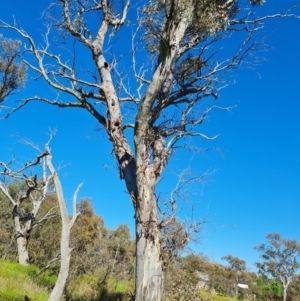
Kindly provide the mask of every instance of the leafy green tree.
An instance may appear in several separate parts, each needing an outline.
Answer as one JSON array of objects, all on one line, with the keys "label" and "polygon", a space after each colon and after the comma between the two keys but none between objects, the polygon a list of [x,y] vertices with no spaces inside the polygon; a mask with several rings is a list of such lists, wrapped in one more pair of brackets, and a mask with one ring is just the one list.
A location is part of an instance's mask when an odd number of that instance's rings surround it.
[{"label": "leafy green tree", "polygon": [[189,255],[185,257],[178,257],[170,263],[166,271],[166,293],[167,297],[171,300],[178,301],[187,301],[192,300],[199,301],[201,300],[199,287],[198,288],[199,276],[199,269],[202,265],[203,261],[197,256]]},{"label": "leafy green tree", "polygon": [[184,228],[184,224],[180,222],[174,218],[162,229],[161,234],[161,242],[162,250],[161,254],[164,265],[164,268],[167,268],[169,264],[179,256],[180,252],[182,252],[186,246],[189,240],[188,235]]},{"label": "leafy green tree", "polygon": [[281,285],[276,281],[275,280],[271,280],[269,284],[270,288],[270,289],[275,296],[282,297],[283,294]]},{"label": "leafy green tree", "polygon": [[71,233],[71,244],[73,247],[69,281],[72,282],[76,277],[84,275],[86,273],[92,275],[96,272],[99,274],[103,275],[103,279],[99,279],[100,282],[105,280],[111,272],[112,258],[108,250],[108,242],[109,230],[105,227],[103,219],[95,213],[92,203],[87,199],[83,199],[78,205],[77,207],[80,214],[75,223]]},{"label": "leafy green tree", "polygon": [[37,215],[36,220],[36,227],[32,230],[31,235],[29,242],[30,256],[30,262],[35,265],[39,267],[42,271],[47,270],[50,275],[57,275],[59,270],[60,246],[61,221],[60,214],[57,202],[56,194],[52,194],[47,196],[42,207],[40,209]]},{"label": "leafy green tree", "polygon": [[293,281],[288,288],[288,293],[287,291],[288,296],[291,296],[293,301],[300,301],[300,274],[296,275]]},{"label": "leafy green tree", "polygon": [[20,45],[20,41],[17,40],[5,39],[0,35],[0,110],[5,108],[1,106],[7,96],[16,91],[17,91],[23,87],[26,79],[26,69],[24,63],[18,63],[17,60],[19,52]]},{"label": "leafy green tree", "polygon": [[67,296],[71,300],[75,299],[86,300],[98,300],[101,296],[105,295],[107,299],[112,298],[112,288],[118,287],[118,283],[125,282],[130,291],[134,275],[134,261],[135,245],[127,225],[120,225],[114,230],[107,229],[102,218],[95,213],[92,203],[87,199],[83,199],[77,206],[80,214],[77,219],[72,230],[70,243],[73,248],[71,260],[70,273],[66,290]]},{"label": "leafy green tree", "polygon": [[282,297],[282,288],[280,284],[276,281],[274,279],[270,280],[265,277],[260,277],[256,279],[256,288],[254,291],[257,296],[258,299],[265,300],[271,300],[277,297]]},{"label": "leafy green tree", "polygon": [[261,253],[262,262],[257,262],[256,265],[259,270],[260,274],[268,276],[272,276],[276,280],[280,282],[282,286],[283,296],[283,301],[286,301],[287,294],[287,290],[292,281],[295,279],[297,271],[299,271],[300,265],[298,259],[300,255],[300,244],[295,240],[287,239],[283,238],[280,234],[276,233],[270,233],[266,236],[268,243],[266,244],[261,244],[254,248]]},{"label": "leafy green tree", "polygon": [[111,269],[113,274],[116,277],[120,279],[129,279],[133,277],[133,273],[135,266],[134,260],[135,250],[135,246],[134,241],[131,237],[129,227],[125,224],[121,224],[114,230],[110,230],[108,234],[107,240],[107,244],[106,248],[107,248],[110,255],[112,265]]},{"label": "leafy green tree", "polygon": [[[13,112],[31,101],[38,100],[62,108],[79,108],[88,112],[106,132],[120,170],[120,178],[124,180],[135,212],[136,228],[136,301],[164,300],[164,265],[162,251],[161,231],[168,218],[160,217],[156,190],[162,174],[176,147],[185,146],[184,138],[199,137],[212,141],[216,136],[210,137],[201,132],[200,127],[212,110],[223,110],[230,111],[230,107],[221,107],[213,103],[203,108],[203,99],[218,99],[219,92],[228,82],[221,74],[226,70],[236,68],[245,61],[253,62],[253,53],[258,47],[254,41],[253,36],[267,17],[255,19],[254,10],[256,5],[260,5],[265,1],[259,0],[240,1],[234,0],[159,0],[134,2],[137,12],[129,11],[130,0],[122,1],[60,0],[50,5],[48,27],[43,39],[44,45],[30,37],[22,28],[1,21],[0,27],[15,31],[23,40],[26,50],[23,59],[27,66],[36,73],[39,80],[43,80],[58,92],[61,98],[53,100],[49,94],[29,96]],[[241,43],[230,57],[225,49],[223,57],[219,42],[233,36],[236,32],[242,39]],[[125,42],[118,39],[126,30],[126,20],[133,28],[133,37]],[[126,45],[133,58],[130,70],[124,53],[119,53]],[[84,74],[82,66],[92,68]],[[290,12],[280,17],[294,15]],[[77,52],[85,54],[77,57]],[[134,83],[131,87],[126,83]]]},{"label": "leafy green tree", "polygon": [[218,293],[222,295],[227,293],[228,287],[228,281],[229,277],[228,276],[228,272],[223,265],[219,264],[210,264],[207,269],[207,272],[209,276],[209,286],[212,291],[216,291]]},{"label": "leafy green tree", "polygon": [[227,255],[227,256],[222,257],[222,261],[223,260],[227,261],[227,267],[226,267],[229,272],[229,279],[233,279],[233,283],[232,283],[235,293],[236,298],[238,295],[238,284],[239,280],[242,280],[243,273],[246,271],[246,262],[243,260],[238,258],[231,255]]},{"label": "leafy green tree", "polygon": [[12,209],[10,204],[6,199],[2,193],[0,193],[0,225],[1,223],[0,232],[0,255],[2,259],[6,260],[15,261],[17,257],[17,247],[15,237],[14,225],[12,217]]},{"label": "leafy green tree", "polygon": [[77,219],[72,229],[70,245],[73,247],[70,271],[70,280],[74,279],[74,278],[87,272],[92,273],[99,267],[99,261],[104,268],[107,258],[103,258],[104,248],[104,242],[106,239],[108,230],[104,227],[104,223],[103,219],[95,214],[92,204],[88,199],[84,199],[77,205],[77,209],[80,214]]}]

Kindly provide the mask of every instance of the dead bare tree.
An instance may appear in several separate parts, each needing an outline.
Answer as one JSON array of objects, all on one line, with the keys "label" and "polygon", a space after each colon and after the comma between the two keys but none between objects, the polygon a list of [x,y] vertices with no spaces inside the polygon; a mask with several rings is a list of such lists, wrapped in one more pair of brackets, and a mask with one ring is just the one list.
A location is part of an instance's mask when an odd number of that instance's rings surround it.
[{"label": "dead bare tree", "polygon": [[[32,101],[40,101],[62,108],[80,108],[89,112],[105,130],[112,144],[114,154],[120,168],[120,178],[124,180],[134,208],[136,225],[136,301],[164,300],[164,266],[162,258],[161,229],[169,223],[160,219],[155,194],[156,186],[175,148],[185,146],[185,139],[196,137],[212,140],[218,136],[210,137],[200,131],[200,127],[212,110],[228,110],[232,108],[205,104],[206,99],[217,99],[220,91],[228,84],[228,78],[221,75],[226,71],[238,67],[243,63],[255,63],[254,53],[259,46],[253,37],[255,32],[263,26],[263,21],[269,18],[282,17],[296,17],[292,9],[283,14],[260,17],[254,17],[253,10],[255,5],[261,5],[264,0],[250,0],[246,7],[240,7],[238,0],[164,0],[142,1],[135,4],[137,12],[129,11],[130,0],[123,1],[93,0],[59,0],[49,6],[48,25],[43,40],[43,46],[15,23],[11,25],[1,21],[0,28],[16,31],[25,45],[23,61],[35,76],[35,80],[43,80],[58,92],[55,98],[39,95],[28,97],[3,117],[7,117]],[[127,57],[120,51],[124,46],[124,40],[118,44],[118,35],[126,34],[125,20],[129,20],[133,31],[132,38],[127,40],[127,44],[131,47],[132,61],[131,70],[121,71],[121,62],[129,63]],[[220,43],[236,33],[244,33],[242,41],[230,58],[227,51],[223,58]],[[135,141],[133,151],[129,141]],[[84,55],[77,55],[84,47]],[[87,61],[88,55],[92,61]]]},{"label": "dead bare tree", "polygon": [[[39,155],[34,160],[18,166],[15,158],[8,163],[0,162],[0,174],[1,178],[0,183],[0,190],[12,206],[12,217],[14,221],[14,227],[16,235],[18,254],[18,260],[20,264],[29,265],[28,242],[32,229],[39,224],[36,221],[36,216],[41,206],[45,200],[49,192],[51,177],[47,176],[45,162],[44,160],[47,153],[39,151]],[[33,168],[37,168],[39,166],[42,170],[41,178],[37,178],[37,174],[30,174]],[[18,181],[18,191],[11,191],[10,186],[14,181]],[[31,209],[25,208],[26,207],[31,207]],[[31,206],[27,206],[29,202]],[[45,219],[49,217],[45,215]]]},{"label": "dead bare tree", "polygon": [[[2,177],[0,183],[0,190],[12,205],[12,213],[15,225],[16,236],[18,248],[19,263],[25,265],[29,265],[28,242],[32,229],[45,219],[49,218],[51,214],[47,214],[36,222],[35,219],[41,205],[49,195],[55,193],[57,198],[62,224],[60,247],[60,269],[57,281],[48,299],[50,301],[59,301],[63,293],[67,278],[69,274],[70,261],[72,248],[69,247],[71,230],[79,214],[76,208],[77,196],[82,184],[78,185],[73,197],[73,215],[70,219],[68,212],[66,203],[63,194],[63,190],[57,172],[52,163],[52,156],[49,145],[50,142],[54,136],[52,132],[50,139],[45,146],[45,149],[42,153],[39,148],[26,140],[24,142],[35,148],[39,153],[35,160],[27,162],[20,167],[13,171],[13,169],[16,165],[16,158],[7,163],[0,162],[0,176]],[[24,217],[20,218],[20,210],[28,200],[32,205],[32,210]],[[24,173],[37,167],[39,165],[42,169],[42,175],[39,180],[37,175],[29,176]],[[10,184],[16,180],[20,181],[20,192],[10,193]]]},{"label": "dead bare tree", "polygon": [[57,172],[52,163],[52,157],[49,146],[46,144],[46,153],[47,151],[46,164],[49,170],[54,183],[56,193],[61,215],[62,227],[60,247],[60,269],[58,277],[55,285],[47,301],[58,301],[62,297],[67,279],[69,274],[70,263],[71,255],[72,248],[70,248],[70,236],[71,230],[79,214],[76,209],[77,197],[79,191],[82,185],[81,183],[75,191],[73,198],[73,215],[70,219],[68,212],[65,200],[63,194],[63,190]]}]

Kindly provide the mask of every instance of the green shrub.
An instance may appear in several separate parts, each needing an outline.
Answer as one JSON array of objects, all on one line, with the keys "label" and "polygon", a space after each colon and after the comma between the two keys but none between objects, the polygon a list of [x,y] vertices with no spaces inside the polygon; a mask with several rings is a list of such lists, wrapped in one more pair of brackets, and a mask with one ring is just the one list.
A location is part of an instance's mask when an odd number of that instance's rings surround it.
[{"label": "green shrub", "polygon": [[50,271],[46,270],[45,272],[40,275],[38,281],[41,285],[45,286],[50,289],[52,289],[54,287],[58,277],[56,276],[58,275],[54,274]]},{"label": "green shrub", "polygon": [[75,301],[95,301],[99,299],[100,293],[99,289],[98,288],[98,281],[96,277],[92,275],[86,274],[85,274],[76,278],[72,283],[68,285],[66,290],[67,296],[70,300]]},{"label": "green shrub", "polygon": [[133,282],[122,280],[118,280],[111,276],[107,281],[102,282],[103,277],[99,277],[97,273],[94,274],[85,274],[78,277],[67,286],[66,293],[67,299],[71,301],[99,301],[97,300],[106,301],[125,301],[130,300],[132,294],[134,290],[134,286]]}]

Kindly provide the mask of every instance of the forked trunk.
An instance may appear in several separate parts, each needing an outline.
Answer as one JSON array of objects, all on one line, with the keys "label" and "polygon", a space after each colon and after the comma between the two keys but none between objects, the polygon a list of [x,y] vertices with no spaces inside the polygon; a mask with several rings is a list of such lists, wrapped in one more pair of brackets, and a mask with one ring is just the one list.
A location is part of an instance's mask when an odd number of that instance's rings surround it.
[{"label": "forked trunk", "polygon": [[282,282],[283,294],[283,301],[286,301],[287,295],[287,289],[290,282],[289,281],[287,282]]},{"label": "forked trunk", "polygon": [[76,190],[73,197],[73,216],[70,220],[69,217],[67,207],[63,196],[63,192],[60,180],[59,179],[57,173],[52,164],[52,156],[50,150],[47,145],[46,148],[48,155],[46,159],[47,166],[50,172],[54,182],[57,198],[60,210],[62,225],[61,239],[60,248],[60,254],[61,258],[59,275],[54,287],[47,301],[59,301],[62,297],[67,279],[69,274],[70,260],[71,256],[70,239],[70,235],[71,229],[75,222],[78,215],[76,208],[76,203],[77,195],[82,185],[81,183]]}]

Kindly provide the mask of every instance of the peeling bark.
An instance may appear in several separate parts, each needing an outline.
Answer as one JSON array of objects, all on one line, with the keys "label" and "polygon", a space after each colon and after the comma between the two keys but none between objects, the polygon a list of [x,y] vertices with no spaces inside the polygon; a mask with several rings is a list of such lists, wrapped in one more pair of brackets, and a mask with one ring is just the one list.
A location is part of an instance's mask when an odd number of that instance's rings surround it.
[{"label": "peeling bark", "polygon": [[[160,244],[157,240],[153,241],[150,239],[145,237],[148,230],[141,225],[137,225],[137,240],[136,238],[137,246],[136,250],[137,254],[137,259],[136,272],[138,276],[136,278],[136,283],[135,300],[150,300],[148,301],[164,300],[164,275],[160,255]],[[139,276],[143,274],[143,277]]]},{"label": "peeling bark", "polygon": [[156,202],[154,198],[154,191],[153,180],[149,179],[145,174],[149,176],[150,172],[146,170],[140,172],[138,176],[138,191],[136,211],[136,293],[135,300],[147,300],[151,301],[162,300],[164,299],[164,282],[163,263],[161,259],[161,243]]}]

